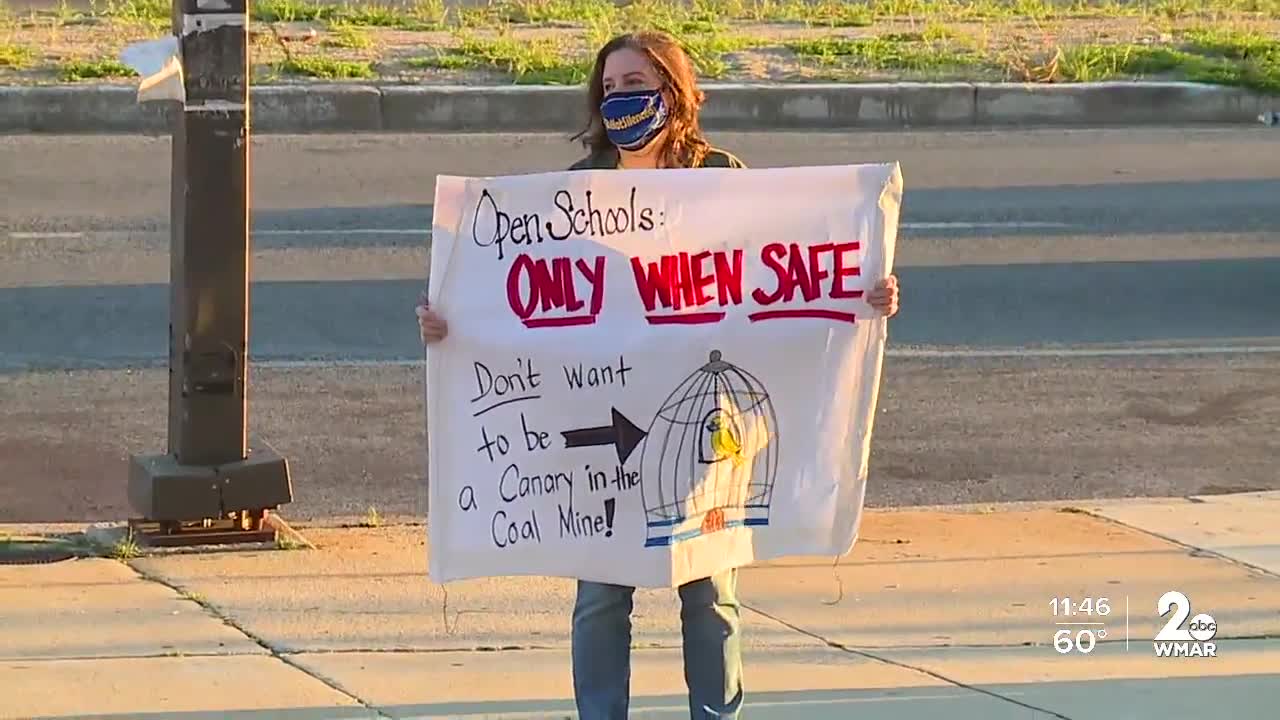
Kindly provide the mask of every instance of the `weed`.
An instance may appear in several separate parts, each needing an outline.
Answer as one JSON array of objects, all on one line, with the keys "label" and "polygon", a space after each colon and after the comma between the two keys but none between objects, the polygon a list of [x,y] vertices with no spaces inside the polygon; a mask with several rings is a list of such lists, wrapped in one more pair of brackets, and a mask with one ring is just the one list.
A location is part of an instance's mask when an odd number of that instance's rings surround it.
[{"label": "weed", "polygon": [[537,24],[542,25],[557,24],[580,25],[611,16],[615,10],[614,4],[605,0],[508,0],[499,5],[495,12],[496,17],[508,23]]},{"label": "weed", "polygon": [[577,84],[585,81],[591,66],[584,58],[569,56],[563,44],[552,39],[519,40],[506,34],[494,39],[468,37],[464,36],[455,55],[472,60],[477,67],[489,67],[510,74],[518,84]]},{"label": "weed", "polygon": [[406,63],[409,67],[451,70],[461,70],[475,67],[476,60],[468,56],[452,52],[446,52],[433,57],[410,58]]},{"label": "weed", "polygon": [[353,49],[365,49],[373,46],[373,40],[368,32],[353,24],[341,23],[330,27],[330,36],[325,39],[325,46]]},{"label": "weed", "polygon": [[848,3],[835,0],[821,0],[811,8],[810,13],[806,19],[811,25],[824,25],[830,27],[864,27],[872,25],[876,19],[872,9],[868,5]]},{"label": "weed", "polygon": [[141,554],[141,549],[133,534],[132,529],[128,529],[125,534],[113,545],[109,552],[110,557],[119,561],[125,561],[139,557]]},{"label": "weed", "polygon": [[104,59],[102,60],[73,60],[65,62],[60,66],[59,71],[60,76],[64,82],[76,82],[84,80],[134,77],[137,73],[131,68],[113,59]]},{"label": "weed", "polygon": [[0,44],[0,69],[4,67],[18,69],[24,68],[30,66],[33,62],[35,56],[31,49],[24,46],[6,43]]},{"label": "weed", "polygon": [[381,517],[376,507],[370,506],[367,511],[365,518],[362,523],[363,526],[373,528],[379,527],[381,524]]},{"label": "weed", "polygon": [[268,23],[277,22],[304,22],[337,20],[342,9],[341,5],[304,2],[300,0],[259,0],[250,7],[251,19]]},{"label": "weed", "polygon": [[1063,51],[1060,67],[1062,79],[1077,82],[1088,82],[1117,77],[1148,77],[1154,75],[1167,75],[1194,82],[1236,86],[1272,93],[1280,92],[1280,42],[1260,36],[1193,32],[1188,34],[1185,49],[1133,45],[1093,45],[1070,48]]},{"label": "weed", "polygon": [[172,23],[172,4],[164,0],[107,0],[107,4],[101,14],[106,17],[130,24],[140,25],[154,29],[169,27]]},{"label": "weed", "polygon": [[433,30],[443,27],[446,16],[445,0],[425,0],[410,5],[358,2],[343,4],[312,2],[301,0],[262,0],[251,7],[251,15],[254,20],[267,23],[288,22],[314,22],[400,29],[405,30]]},{"label": "weed", "polygon": [[1109,80],[1123,75],[1127,72],[1134,57],[1135,47],[1127,45],[1088,45],[1068,48],[1057,54],[1055,69],[1062,79],[1069,82],[1095,82]]},{"label": "weed", "polygon": [[682,43],[687,52],[702,75],[713,78],[720,77],[728,70],[728,64],[724,58],[727,54],[747,49],[764,43],[764,41],[750,36],[719,34],[687,35]]},{"label": "weed", "polygon": [[955,38],[955,33],[945,25],[935,22],[930,22],[924,29],[921,34],[922,39],[927,42],[937,42]]},{"label": "weed", "polygon": [[375,77],[376,73],[371,62],[365,61],[352,61],[314,56],[288,58],[277,65],[278,73],[324,79],[366,79]]},{"label": "weed", "polygon": [[1214,56],[1237,60],[1275,63],[1280,61],[1280,39],[1270,38],[1257,33],[1244,33],[1211,28],[1203,28],[1186,32],[1185,37],[1188,42],[1190,51],[1207,56]]},{"label": "weed", "polygon": [[934,71],[980,66],[981,61],[977,56],[967,51],[952,49],[889,37],[871,38],[823,38],[789,43],[788,47],[798,55],[812,57],[828,64],[843,62],[870,69],[883,70]]}]

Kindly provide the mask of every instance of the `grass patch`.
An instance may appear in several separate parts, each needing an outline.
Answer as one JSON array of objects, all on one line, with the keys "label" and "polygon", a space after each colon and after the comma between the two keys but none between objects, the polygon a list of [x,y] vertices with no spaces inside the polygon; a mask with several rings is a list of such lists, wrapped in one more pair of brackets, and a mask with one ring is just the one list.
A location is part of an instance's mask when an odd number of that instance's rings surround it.
[{"label": "grass patch", "polygon": [[580,84],[588,77],[590,70],[590,60],[571,54],[561,42],[551,39],[520,40],[509,36],[501,36],[492,39],[468,37],[464,36],[458,49],[446,57],[454,57],[449,62],[461,63],[464,59],[470,62],[472,67],[484,67],[507,73],[519,84]]},{"label": "grass patch", "polygon": [[[1229,15],[1280,19],[1280,0],[1077,0],[868,0],[859,3],[846,0],[634,0],[620,7],[612,0],[493,0],[449,7],[444,0],[414,0],[406,3],[383,0],[261,0],[250,5],[251,18],[258,23],[303,22],[417,30],[438,30],[448,28],[494,29],[514,25],[589,28],[604,24],[612,26],[654,27],[678,33],[709,32],[725,22],[783,23],[817,27],[864,27],[883,20],[937,21],[1042,20],[1099,17],[1141,17],[1167,20],[1214,19]],[[172,21],[168,0],[104,0],[94,0],[94,15],[165,27]],[[70,23],[79,13],[63,3],[45,15],[53,14],[55,22]]]},{"label": "grass patch", "polygon": [[477,61],[472,57],[451,51],[432,57],[413,58],[406,61],[406,65],[412,68],[425,69],[456,70],[463,70],[476,67]]},{"label": "grass patch", "polygon": [[[804,8],[808,12],[800,18],[810,25],[821,25],[831,27],[864,27],[872,25],[876,18],[871,6],[830,0],[822,0],[809,8]],[[793,11],[786,8],[775,21],[791,17]]]},{"label": "grass patch", "polygon": [[540,25],[578,25],[587,24],[612,17],[616,9],[613,3],[602,0],[508,0],[493,7],[493,14],[496,19],[509,23]]},{"label": "grass patch", "polygon": [[1188,32],[1185,36],[1190,50],[1208,56],[1216,56],[1230,59],[1261,62],[1280,62],[1280,39],[1272,38],[1256,33],[1244,33],[1214,29],[1199,29]]},{"label": "grass patch", "polygon": [[344,24],[338,24],[330,28],[330,34],[324,41],[325,46],[353,49],[366,49],[372,47],[373,41],[369,32],[356,25]]},{"label": "grass patch", "polygon": [[95,14],[126,23],[140,25],[155,30],[166,29],[172,27],[172,8],[171,3],[164,0],[107,0],[106,6]]},{"label": "grass patch", "polygon": [[1122,77],[1147,77],[1155,75],[1167,75],[1188,81],[1240,87],[1270,93],[1280,93],[1280,41],[1259,35],[1231,33],[1210,30],[1187,32],[1181,48],[1165,48],[1135,45],[1088,45],[1063,50],[1059,67],[1061,79],[1072,82],[1093,82]]},{"label": "grass patch", "polygon": [[917,72],[950,70],[980,66],[983,62],[982,58],[970,51],[924,43],[912,36],[869,38],[824,38],[788,43],[787,47],[798,55],[815,59],[824,64],[842,64],[877,70],[903,70]]},{"label": "grass patch", "polygon": [[62,63],[59,67],[59,75],[64,82],[76,82],[85,80],[136,77],[137,73],[131,68],[114,59],[104,59],[100,60],[73,60]]},{"label": "grass patch", "polygon": [[277,71],[284,74],[322,79],[369,79],[377,77],[372,62],[343,60],[315,56],[287,58],[277,65]]},{"label": "grass patch", "polygon": [[6,43],[0,44],[0,67],[20,69],[30,66],[34,62],[35,56],[31,49],[24,46]]},{"label": "grass patch", "polygon": [[423,0],[410,4],[387,4],[376,2],[323,3],[305,0],[262,0],[250,6],[251,19],[259,22],[278,23],[310,22],[423,31],[444,28],[448,11],[443,0]]},{"label": "grass patch", "polygon": [[[298,23],[317,26],[320,39],[281,48],[255,65],[267,77],[284,75],[327,80],[376,79],[383,68],[407,67],[457,73],[480,71],[521,84],[579,84],[586,79],[596,48],[617,33],[647,28],[669,31],[682,42],[703,78],[859,80],[872,72],[883,79],[940,80],[1010,79],[1022,82],[1096,81],[1116,78],[1161,76],[1277,92],[1280,74],[1280,40],[1269,36],[1280,16],[1280,0],[806,0],[484,0],[462,5],[445,0],[263,0],[250,7],[255,24]],[[93,0],[87,15],[64,4],[0,27],[0,68],[36,67],[37,75],[58,75],[65,81],[135,76],[115,60],[96,60],[111,55],[117,35],[138,36],[138,22],[169,26],[169,0]],[[798,74],[776,61],[779,51],[788,51],[805,62]],[[444,48],[439,35],[414,34],[445,29],[454,32],[453,48]],[[850,32],[829,29],[869,26],[872,37],[852,38]],[[80,58],[59,65],[39,60],[44,55]],[[1101,29],[1098,18],[1127,18]],[[1162,38],[1147,45],[1130,41],[1137,37]],[[786,24],[785,33],[759,24]],[[1230,27],[1255,29],[1254,34],[1226,30]],[[92,29],[72,26],[73,21],[92,24]],[[1006,21],[1022,22],[1008,33]]]},{"label": "grass patch", "polygon": [[682,37],[682,44],[699,71],[702,75],[713,78],[719,78],[727,72],[728,66],[725,55],[765,44],[765,40],[749,36],[732,34],[707,33]]}]

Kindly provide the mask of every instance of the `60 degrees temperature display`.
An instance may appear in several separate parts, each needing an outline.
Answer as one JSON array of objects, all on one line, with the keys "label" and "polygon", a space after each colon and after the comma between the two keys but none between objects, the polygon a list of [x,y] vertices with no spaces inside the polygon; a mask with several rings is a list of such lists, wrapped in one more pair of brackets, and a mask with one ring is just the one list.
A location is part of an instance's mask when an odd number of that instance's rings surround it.
[{"label": "60 degrees temperature display", "polygon": [[1087,654],[1093,651],[1097,642],[1106,638],[1108,634],[1105,619],[1111,612],[1110,600],[1105,597],[1094,598],[1086,597],[1076,601],[1069,597],[1056,597],[1050,600],[1054,616],[1057,628],[1053,636],[1053,644],[1056,651],[1061,654],[1076,652]]}]

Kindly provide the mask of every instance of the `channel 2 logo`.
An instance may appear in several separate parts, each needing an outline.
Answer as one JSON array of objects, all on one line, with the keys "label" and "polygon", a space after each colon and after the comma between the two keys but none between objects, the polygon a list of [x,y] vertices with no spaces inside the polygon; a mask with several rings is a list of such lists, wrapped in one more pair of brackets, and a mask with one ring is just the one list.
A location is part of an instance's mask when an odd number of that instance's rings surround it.
[{"label": "channel 2 logo", "polygon": [[1217,624],[1213,617],[1206,613],[1200,613],[1187,620],[1191,613],[1191,604],[1186,595],[1178,591],[1170,591],[1162,595],[1157,604],[1157,611],[1161,617],[1172,613],[1167,622],[1154,639],[1155,654],[1159,657],[1216,657],[1216,644],[1211,642],[1217,633]]}]

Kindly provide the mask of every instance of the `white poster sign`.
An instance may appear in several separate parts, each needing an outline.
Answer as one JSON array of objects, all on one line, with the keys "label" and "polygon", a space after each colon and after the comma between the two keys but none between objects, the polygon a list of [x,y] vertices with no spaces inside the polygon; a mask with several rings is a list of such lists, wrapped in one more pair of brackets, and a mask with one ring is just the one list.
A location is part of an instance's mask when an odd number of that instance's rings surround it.
[{"label": "white poster sign", "polygon": [[860,522],[886,326],[863,296],[891,271],[903,187],[897,164],[736,170],[580,171],[488,178],[439,177],[435,201],[428,299],[449,322],[449,335],[426,352],[430,576],[437,582],[484,576],[535,575],[568,577],[645,587],[668,587],[752,562],[794,555],[839,555],[851,549]]}]

